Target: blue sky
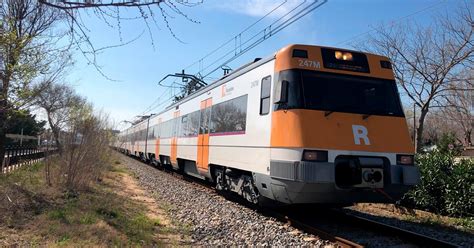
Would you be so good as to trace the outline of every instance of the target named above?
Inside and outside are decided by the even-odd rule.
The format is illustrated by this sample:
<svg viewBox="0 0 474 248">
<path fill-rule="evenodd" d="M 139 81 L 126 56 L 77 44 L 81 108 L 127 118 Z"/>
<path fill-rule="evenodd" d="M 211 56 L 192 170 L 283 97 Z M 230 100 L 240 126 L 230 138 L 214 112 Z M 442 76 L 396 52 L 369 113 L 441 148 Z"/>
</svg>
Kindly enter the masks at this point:
<svg viewBox="0 0 474 248">
<path fill-rule="evenodd" d="M 171 28 L 184 43 L 175 39 L 166 28 L 161 16 L 157 16 L 158 26 L 151 25 L 152 40 L 143 21 L 121 21 L 121 33 L 124 41 L 131 39 L 143 33 L 139 39 L 128 45 L 106 50 L 98 56 L 98 62 L 106 75 L 120 81 L 109 81 L 102 76 L 77 53 L 75 65 L 66 79 L 98 109 L 110 114 L 111 118 L 118 124 L 121 120 L 130 120 L 141 113 L 161 96 L 157 102 L 164 104 L 150 112 L 157 112 L 168 104 L 162 102 L 171 96 L 172 92 L 169 88 L 159 87 L 156 83 L 167 74 L 180 71 L 235 35 L 270 11 L 274 7 L 284 1 L 256 0 L 228 1 L 216 0 L 204 0 L 204 4 L 191 8 L 182 7 L 182 11 L 201 23 L 195 24 L 175 14 L 170 23 Z M 353 43 L 364 38 L 364 34 L 379 25 L 389 25 L 394 21 L 415 21 L 421 23 L 429 23 L 436 14 L 453 11 L 461 0 L 329 0 L 326 4 L 251 50 L 228 65 L 234 69 L 256 57 L 266 57 L 288 44 L 295 43 L 312 44 L 350 48 Z M 118 31 L 92 15 L 83 15 L 85 22 L 90 29 L 90 35 L 96 47 L 116 44 L 120 42 Z M 252 31 L 262 29 L 300 1 L 290 0 Z M 196 66 L 188 69 L 187 73 L 195 73 L 200 69 Z M 124 11 L 124 15 L 134 14 Z M 223 73 L 219 71 L 216 77 Z M 123 124 L 117 128 L 124 128 Z"/>
</svg>

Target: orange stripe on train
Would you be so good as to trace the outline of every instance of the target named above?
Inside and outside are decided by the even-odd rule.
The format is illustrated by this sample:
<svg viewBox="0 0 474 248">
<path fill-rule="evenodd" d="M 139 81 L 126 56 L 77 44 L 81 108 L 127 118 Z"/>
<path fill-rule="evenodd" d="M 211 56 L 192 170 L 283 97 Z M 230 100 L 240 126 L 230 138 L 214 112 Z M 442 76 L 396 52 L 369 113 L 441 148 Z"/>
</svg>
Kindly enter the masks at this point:
<svg viewBox="0 0 474 248">
<path fill-rule="evenodd" d="M 408 131 L 405 118 L 401 117 L 379 116 L 370 116 L 364 120 L 361 114 L 338 113 L 338 112 L 333 113 L 326 117 L 324 111 L 310 110 L 300 110 L 275 111 L 272 116 L 271 147 L 309 148 L 362 151 L 374 152 L 395 153 L 414 153 L 414 148 L 408 135 Z M 363 138 L 367 135 L 368 141 Z M 364 133 L 364 127 L 367 133 Z"/>
<path fill-rule="evenodd" d="M 383 70 L 380 66 L 380 61 L 385 60 L 389 61 L 389 58 L 382 56 L 371 54 L 367 57 L 370 70 L 370 74 L 351 71 L 337 70 L 325 68 L 323 65 L 323 61 L 321 51 L 321 47 L 317 46 L 297 45 L 290 45 L 285 47 L 278 51 L 276 55 L 275 70 L 276 73 L 286 70 L 291 69 L 298 69 L 313 70 L 337 73 L 338 74 L 342 74 L 355 75 L 388 79 L 392 79 L 394 78 L 392 70 Z M 297 49 L 306 50 L 308 53 L 308 58 L 300 58 L 292 56 L 293 49 Z M 301 66 L 302 62 L 307 62 L 310 61 L 312 66 Z M 341 50 L 341 49 L 334 48 L 334 49 Z"/>
</svg>

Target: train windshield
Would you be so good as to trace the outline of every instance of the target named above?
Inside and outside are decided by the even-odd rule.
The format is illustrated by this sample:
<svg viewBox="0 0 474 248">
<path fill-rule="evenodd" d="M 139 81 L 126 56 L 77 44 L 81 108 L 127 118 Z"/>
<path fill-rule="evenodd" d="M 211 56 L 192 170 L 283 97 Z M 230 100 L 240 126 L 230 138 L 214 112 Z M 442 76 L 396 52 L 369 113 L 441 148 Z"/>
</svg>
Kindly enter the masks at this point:
<svg viewBox="0 0 474 248">
<path fill-rule="evenodd" d="M 401 106 L 396 85 L 394 80 L 389 80 L 355 76 L 303 70 L 289 70 L 280 73 L 280 80 L 286 80 L 289 82 L 288 95 L 288 103 L 284 104 L 278 104 L 276 109 L 308 109 L 321 110 L 335 112 L 343 112 L 375 115 L 404 116 Z"/>
</svg>

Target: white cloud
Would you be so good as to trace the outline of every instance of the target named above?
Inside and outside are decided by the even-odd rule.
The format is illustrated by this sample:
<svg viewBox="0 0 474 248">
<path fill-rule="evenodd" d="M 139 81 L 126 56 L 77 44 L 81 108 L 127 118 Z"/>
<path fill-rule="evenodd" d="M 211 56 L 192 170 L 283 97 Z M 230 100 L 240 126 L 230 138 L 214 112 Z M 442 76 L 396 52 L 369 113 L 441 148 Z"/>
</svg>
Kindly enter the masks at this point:
<svg viewBox="0 0 474 248">
<path fill-rule="evenodd" d="M 281 16 L 285 14 L 304 1 L 300 0 L 274 1 L 276 0 L 240 0 L 238 1 L 219 1 L 219 3 L 215 3 L 214 7 L 250 16 L 257 17 L 261 17 L 265 15 L 277 7 L 278 7 L 271 15 L 277 17 Z M 280 7 L 277 6 L 281 5 Z"/>
</svg>

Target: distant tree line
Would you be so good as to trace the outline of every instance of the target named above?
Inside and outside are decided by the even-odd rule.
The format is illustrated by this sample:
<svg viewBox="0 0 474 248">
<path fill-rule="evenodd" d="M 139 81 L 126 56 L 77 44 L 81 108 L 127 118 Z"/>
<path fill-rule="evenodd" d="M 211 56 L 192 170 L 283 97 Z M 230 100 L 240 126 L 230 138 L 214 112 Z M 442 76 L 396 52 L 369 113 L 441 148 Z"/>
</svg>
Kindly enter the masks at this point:
<svg viewBox="0 0 474 248">
<path fill-rule="evenodd" d="M 474 28 L 473 5 L 472 1 L 461 2 L 456 12 L 437 15 L 429 25 L 420 25 L 410 21 L 402 25 L 382 26 L 370 37 L 357 47 L 369 51 L 388 56 L 392 61 L 395 77 L 402 95 L 414 103 L 417 109 L 416 138 L 415 136 L 417 151 L 421 152 L 423 149 L 429 113 L 435 112 L 460 124 L 464 143 L 471 144 L 472 124 L 472 113 L 474 74 Z"/>
<path fill-rule="evenodd" d="M 148 30 L 153 45 L 154 43 L 150 25 L 158 26 L 158 16 L 160 16 L 173 36 L 178 39 L 171 28 L 169 20 L 173 17 L 173 13 L 189 20 L 195 22 L 183 12 L 181 8 L 194 7 L 203 1 L 113 1 L 85 1 L 13 0 L 0 1 L 0 157 L 3 157 L 6 143 L 6 133 L 10 131 L 16 119 L 25 111 L 32 108 L 39 108 L 45 111 L 48 125 L 52 130 L 57 144 L 61 145 L 59 137 L 60 131 L 68 127 L 72 111 L 79 111 L 85 105 L 85 100 L 76 94 L 73 89 L 64 82 L 64 76 L 74 61 L 72 51 L 76 51 L 84 57 L 104 78 L 111 79 L 102 71 L 96 56 L 103 50 L 125 45 L 135 40 L 123 41 L 121 34 L 121 24 L 138 18 L 143 20 L 145 29 Z M 81 14 L 87 13 L 88 10 L 98 19 L 119 32 L 120 43 L 99 48 L 91 41 L 89 29 L 83 21 Z M 134 9 L 135 12 L 121 11 L 125 9 Z M 139 13 L 134 17 L 129 13 Z"/>
</svg>

